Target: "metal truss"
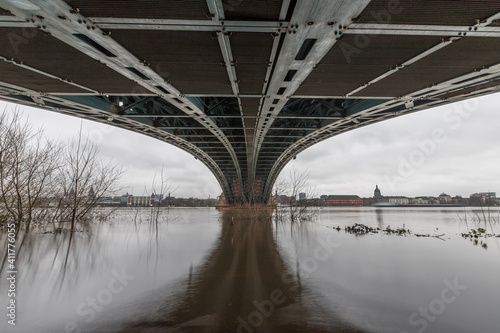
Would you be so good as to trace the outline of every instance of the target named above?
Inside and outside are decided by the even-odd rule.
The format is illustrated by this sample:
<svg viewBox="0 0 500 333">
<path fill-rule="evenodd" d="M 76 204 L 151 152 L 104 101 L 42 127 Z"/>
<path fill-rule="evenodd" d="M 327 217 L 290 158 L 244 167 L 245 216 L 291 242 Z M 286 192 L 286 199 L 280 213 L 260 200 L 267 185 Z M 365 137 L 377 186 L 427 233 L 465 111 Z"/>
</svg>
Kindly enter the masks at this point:
<svg viewBox="0 0 500 333">
<path fill-rule="evenodd" d="M 0 15 L 0 29 L 14 28 L 19 29 L 34 28 L 68 45 L 136 84 L 137 90 L 113 93 L 98 90 L 29 64 L 0 52 L 0 65 L 55 81 L 71 88 L 65 91 L 43 92 L 0 78 L 0 98 L 15 103 L 34 106 L 123 128 L 147 135 L 179 147 L 204 163 L 215 176 L 230 202 L 254 200 L 244 197 L 253 193 L 257 185 L 263 187 L 259 201 L 267 201 L 277 177 L 285 165 L 302 151 L 327 138 L 386 119 L 500 90 L 500 61 L 486 64 L 450 79 L 444 79 L 400 96 L 388 90 L 374 97 L 370 92 L 371 88 L 393 78 L 461 41 L 482 39 L 494 42 L 500 35 L 500 13 L 476 20 L 476 24 L 469 26 L 363 23 L 359 19 L 370 0 L 282 0 L 279 15 L 271 20 L 229 20 L 222 0 L 207 0 L 208 19 L 165 19 L 106 17 L 86 17 L 62 0 L 0 0 L 0 6 L 14 15 Z M 223 94 L 193 93 L 185 94 L 142 59 L 115 40 L 112 35 L 129 31 L 170 31 L 211 34 L 220 51 L 220 61 L 227 83 Z M 351 38 L 362 35 L 379 36 L 437 37 L 436 42 L 401 61 L 354 85 L 341 95 L 330 93 L 297 94 L 300 88 L 342 38 Z M 262 82 L 262 88 L 242 95 L 237 62 L 233 54 L 238 48 L 230 42 L 232 33 L 272 34 Z M 244 109 L 245 101 L 257 106 L 257 110 Z"/>
</svg>

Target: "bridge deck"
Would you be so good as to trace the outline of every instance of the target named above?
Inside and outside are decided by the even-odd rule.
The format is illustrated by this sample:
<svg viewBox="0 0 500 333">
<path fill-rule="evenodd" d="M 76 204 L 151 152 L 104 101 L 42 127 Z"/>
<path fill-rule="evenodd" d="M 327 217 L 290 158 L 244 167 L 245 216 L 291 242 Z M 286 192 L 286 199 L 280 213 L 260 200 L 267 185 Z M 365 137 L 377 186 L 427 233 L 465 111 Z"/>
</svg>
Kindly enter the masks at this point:
<svg viewBox="0 0 500 333">
<path fill-rule="evenodd" d="M 200 159 L 214 173 L 230 202 L 265 202 L 279 173 L 289 160 L 305 149 L 334 135 L 379 121 L 439 105 L 498 91 L 500 84 L 500 2 L 491 0 L 469 0 L 457 1 L 435 0 L 420 2 L 408 0 L 310 0 L 172 0 L 164 1 L 66 0 L 0 0 L 0 98 L 14 103 L 32 105 L 137 131 L 175 145 Z"/>
</svg>

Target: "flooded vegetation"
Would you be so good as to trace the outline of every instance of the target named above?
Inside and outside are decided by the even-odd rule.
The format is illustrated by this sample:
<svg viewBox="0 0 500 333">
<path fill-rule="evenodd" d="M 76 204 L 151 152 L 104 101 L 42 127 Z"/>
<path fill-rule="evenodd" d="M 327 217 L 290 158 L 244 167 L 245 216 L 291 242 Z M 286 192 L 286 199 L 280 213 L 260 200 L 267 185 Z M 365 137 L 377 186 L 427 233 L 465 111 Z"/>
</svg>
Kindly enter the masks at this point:
<svg viewBox="0 0 500 333">
<path fill-rule="evenodd" d="M 417 332 L 428 328 L 428 332 L 497 332 L 495 310 L 498 298 L 496 283 L 500 277 L 498 262 L 500 250 L 498 237 L 485 237 L 482 227 L 474 226 L 477 236 L 467 237 L 480 242 L 482 247 L 471 247 L 463 238 L 472 222 L 466 225 L 456 218 L 460 210 L 420 209 L 329 208 L 318 210 L 316 217 L 306 221 L 285 219 L 273 210 L 240 210 L 218 211 L 212 208 L 163 208 L 159 211 L 148 208 L 125 208 L 115 211 L 110 219 L 81 222 L 71 228 L 71 223 L 32 225 L 30 230 L 22 229 L 17 236 L 17 321 L 14 329 L 5 321 L 0 324 L 0 331 L 27 332 L 387 332 Z M 8 232 L 4 229 L 0 234 L 1 244 L 7 244 Z M 440 300 L 441 293 L 454 300 L 448 303 Z M 0 287 L 7 291 L 9 281 L 2 279 Z M 2 248 L 2 258 L 7 258 L 6 248 Z M 2 271 L 4 277 L 8 269 L 4 264 Z M 1 294 L 3 303 L 7 295 Z"/>
</svg>

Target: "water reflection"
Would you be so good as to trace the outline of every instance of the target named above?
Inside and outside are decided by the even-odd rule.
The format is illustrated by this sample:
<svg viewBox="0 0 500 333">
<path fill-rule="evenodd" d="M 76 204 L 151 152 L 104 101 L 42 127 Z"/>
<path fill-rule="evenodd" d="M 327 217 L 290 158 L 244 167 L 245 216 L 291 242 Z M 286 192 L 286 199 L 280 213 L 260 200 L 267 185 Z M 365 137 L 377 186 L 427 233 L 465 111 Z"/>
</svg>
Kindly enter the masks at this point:
<svg viewBox="0 0 500 333">
<path fill-rule="evenodd" d="M 383 229 L 384 229 L 383 214 L 383 213 L 382 209 L 377 209 L 375 210 L 376 214 L 378 228 Z"/>
<path fill-rule="evenodd" d="M 94 223 L 91 228 L 86 224 L 77 224 L 72 232 L 70 226 L 65 223 L 56 224 L 40 225 L 27 230 L 21 229 L 16 233 L 16 258 L 15 263 L 17 271 L 22 271 L 23 283 L 30 285 L 44 281 L 45 287 L 51 291 L 51 295 L 55 297 L 60 293 L 71 290 L 73 286 L 84 280 L 86 276 L 91 276 L 104 265 L 102 258 L 98 259 L 103 244 L 97 236 L 102 232 L 103 223 Z M 3 261 L 0 271 L 4 272 L 9 270 L 5 262 L 7 255 L 5 246 L 1 254 Z M 6 233 L 0 233 L 0 243 L 6 244 Z M 68 280 L 67 276 L 72 276 Z"/>
<path fill-rule="evenodd" d="M 118 212 L 112 220 L 76 224 L 74 232 L 68 223 L 49 224 L 32 226 L 31 230 L 20 229 L 16 237 L 16 257 L 15 263 L 18 274 L 16 278 L 17 289 L 16 294 L 18 302 L 16 332 L 102 332 L 115 331 L 120 328 L 122 323 L 132 317 L 120 316 L 119 320 L 111 324 L 107 317 L 109 312 L 126 304 L 125 299 L 135 298 L 155 288 L 155 279 L 165 282 L 175 280 L 175 276 L 182 276 L 185 266 L 189 267 L 190 262 L 198 264 L 197 256 L 201 257 L 215 237 L 213 214 L 208 210 L 191 211 L 187 214 L 181 210 L 172 218 L 163 220 L 159 223 L 152 223 L 147 219 L 137 219 L 133 211 L 126 209 Z M 95 319 L 89 320 L 87 313 L 89 298 L 100 296 L 99 292 L 108 287 L 110 281 L 118 274 L 126 274 L 140 281 L 134 285 L 130 284 L 118 294 L 112 294 L 112 302 L 102 298 L 100 303 L 106 303 L 103 311 L 99 310 Z M 193 225 L 202 226 L 204 236 L 193 235 Z M 188 248 L 177 245 L 184 242 L 186 238 L 198 240 Z M 11 327 L 3 320 L 0 324 L 0 332 L 10 331 Z M 7 233 L 0 231 L 0 244 L 6 244 Z M 8 280 L 1 278 L 0 283 L 0 290 L 6 290 Z M 0 251 L 3 261 L 7 256 L 7 246 L 2 246 Z M 7 300 L 7 293 L 1 293 L 0 301 L 3 305 Z M 9 266 L 4 264 L 0 273 L 4 278 Z M 107 320 L 105 329 L 95 328 Z M 150 212 L 146 209 L 139 214 L 147 217 Z M 169 221 L 174 221 L 171 233 L 169 230 Z M 181 249 L 176 254 L 170 250 Z"/>
<path fill-rule="evenodd" d="M 161 291 L 156 293 L 160 297 L 146 300 L 149 308 L 152 302 L 160 302 L 160 306 L 152 313 L 128 324 L 123 328 L 122 332 L 157 332 L 167 329 L 177 332 L 273 332 L 331 332 L 337 330 L 344 332 L 360 332 L 348 326 L 331 314 L 327 315 L 324 309 L 307 306 L 303 300 L 300 283 L 296 276 L 291 275 L 279 253 L 273 233 L 271 211 L 260 211 L 259 216 L 248 217 L 247 211 L 225 211 L 222 215 L 222 231 L 217 243 L 201 267 L 193 272 L 190 268 L 189 277 L 177 287 L 181 289 L 172 297 L 162 300 Z M 140 308 L 140 304 L 135 305 Z"/>
<path fill-rule="evenodd" d="M 439 296 L 444 280 L 457 281 L 468 286 L 467 291 L 436 320 L 429 324 L 428 332 L 497 332 L 498 293 L 494 292 L 500 276 L 498 265 L 499 237 L 463 238 L 462 233 L 484 227 L 484 223 L 467 225 L 457 220 L 458 210 L 446 212 L 428 209 L 411 211 L 392 209 L 323 209 L 317 221 L 291 223 L 287 221 L 271 220 L 269 212 L 248 218 L 248 212 L 221 212 L 208 208 L 195 209 L 172 209 L 165 220 L 152 224 L 128 209 L 120 210 L 114 220 L 77 226 L 80 232 L 43 233 L 56 230 L 51 226 L 39 226 L 27 234 L 20 231 L 18 242 L 19 300 L 17 332 L 199 332 L 357 332 L 361 330 L 372 333 L 417 331 L 407 320 L 413 313 Z M 408 227 L 413 236 L 399 237 L 382 233 L 359 237 L 344 232 L 344 226 L 360 223 L 372 227 Z M 315 264 L 312 260 L 320 243 L 329 241 L 338 245 L 328 255 L 323 251 Z M 434 234 L 445 233 L 446 243 L 431 237 L 416 237 L 415 234 Z M 117 273 L 131 278 L 122 284 L 116 282 Z M 12 327 L 1 321 L 0 332 L 10 332 Z M 1 278 L 0 290 L 6 290 L 7 279 Z M 5 303 L 7 293 L 1 293 L 0 302 Z M 5 244 L 5 233 L 0 233 L 0 243 Z M 98 310 L 92 310 L 94 299 L 98 301 Z M 150 213 L 146 208 L 142 213 L 147 217 Z M 0 252 L 5 256 L 6 246 Z"/>
</svg>

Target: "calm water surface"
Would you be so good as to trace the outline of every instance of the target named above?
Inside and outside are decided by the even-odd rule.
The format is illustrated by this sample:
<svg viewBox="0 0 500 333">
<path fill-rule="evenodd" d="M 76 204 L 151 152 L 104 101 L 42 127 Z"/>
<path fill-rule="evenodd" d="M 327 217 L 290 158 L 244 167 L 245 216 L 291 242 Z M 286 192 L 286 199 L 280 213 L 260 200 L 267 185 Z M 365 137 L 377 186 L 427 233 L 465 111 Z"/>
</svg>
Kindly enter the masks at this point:
<svg viewBox="0 0 500 333">
<path fill-rule="evenodd" d="M 52 227 L 38 228 L 26 237 L 18 254 L 17 309 L 16 327 L 8 325 L 6 315 L 0 323 L 0 332 L 330 332 L 500 332 L 500 238 L 480 238 L 477 244 L 461 237 L 461 233 L 477 226 L 470 220 L 475 214 L 470 209 L 434 208 L 405 209 L 401 208 L 323 208 L 312 222 L 293 223 L 278 221 L 268 214 L 260 213 L 252 219 L 237 212 L 219 212 L 212 208 L 173 209 L 163 212 L 159 223 L 148 223 L 149 211 L 119 210 L 114 220 L 80 227 L 78 233 L 43 234 Z M 344 226 L 360 223 L 380 229 L 404 227 L 411 230 L 412 235 L 400 236 L 383 233 L 358 236 L 344 232 Z M 8 286 L 4 270 L 0 284 L 2 304 L 6 306 Z M 6 235 L 0 234 L 1 254 L 5 257 Z M 495 222 L 486 226 L 500 235 L 500 226 Z M 441 235 L 438 237 L 416 237 L 415 234 Z M 498 222 L 498 210 L 490 219 Z"/>
</svg>

